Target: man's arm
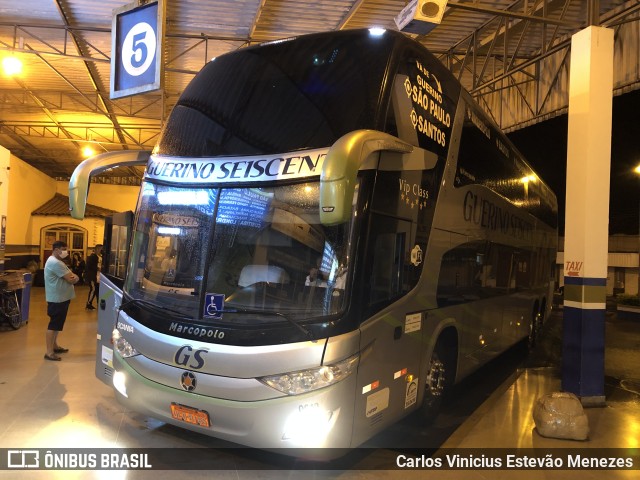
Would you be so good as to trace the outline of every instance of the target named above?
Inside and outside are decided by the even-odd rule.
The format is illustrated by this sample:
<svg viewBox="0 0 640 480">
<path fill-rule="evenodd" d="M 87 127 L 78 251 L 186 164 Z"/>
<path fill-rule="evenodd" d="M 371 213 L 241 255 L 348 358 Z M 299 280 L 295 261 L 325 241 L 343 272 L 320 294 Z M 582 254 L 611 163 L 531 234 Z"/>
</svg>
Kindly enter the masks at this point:
<svg viewBox="0 0 640 480">
<path fill-rule="evenodd" d="M 70 271 L 68 271 L 62 278 L 69 283 L 74 284 L 75 284 L 79 281 L 79 277 L 77 275 Z"/>
</svg>

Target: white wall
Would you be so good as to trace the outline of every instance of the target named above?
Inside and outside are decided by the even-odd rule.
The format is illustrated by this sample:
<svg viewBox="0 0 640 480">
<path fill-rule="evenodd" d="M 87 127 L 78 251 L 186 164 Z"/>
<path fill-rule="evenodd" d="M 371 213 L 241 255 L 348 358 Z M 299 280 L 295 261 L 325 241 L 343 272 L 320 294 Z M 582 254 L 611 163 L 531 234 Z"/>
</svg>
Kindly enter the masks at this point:
<svg viewBox="0 0 640 480">
<path fill-rule="evenodd" d="M 0 146 L 0 220 L 1 220 L 8 215 L 8 185 L 9 163 L 10 154 L 8 150 Z M 0 271 L 4 270 L 5 252 L 5 245 L 3 242 L 0 246 Z M 5 241 L 6 243 L 6 236 Z"/>
<path fill-rule="evenodd" d="M 7 245 L 39 245 L 39 230 L 36 226 L 34 231 L 34 220 L 39 217 L 31 217 L 31 212 L 52 198 L 56 192 L 56 181 L 13 155 L 11 155 L 10 162 L 8 197 Z"/>
</svg>

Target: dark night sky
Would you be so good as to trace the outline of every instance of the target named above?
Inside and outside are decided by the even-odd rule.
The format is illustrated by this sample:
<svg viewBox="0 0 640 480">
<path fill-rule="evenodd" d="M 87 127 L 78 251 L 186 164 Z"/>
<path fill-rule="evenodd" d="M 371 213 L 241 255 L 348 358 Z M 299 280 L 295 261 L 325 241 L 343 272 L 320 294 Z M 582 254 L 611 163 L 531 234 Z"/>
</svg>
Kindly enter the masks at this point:
<svg viewBox="0 0 640 480">
<path fill-rule="evenodd" d="M 609 227 L 610 233 L 623 233 L 637 235 L 639 230 L 640 177 L 632 171 L 640 162 L 640 89 L 613 98 L 612 153 L 610 219 Z M 560 230 L 564 232 L 564 208 L 565 198 L 568 115 L 564 115 L 514 132 L 508 136 L 540 176 L 554 191 L 558 197 Z"/>
</svg>

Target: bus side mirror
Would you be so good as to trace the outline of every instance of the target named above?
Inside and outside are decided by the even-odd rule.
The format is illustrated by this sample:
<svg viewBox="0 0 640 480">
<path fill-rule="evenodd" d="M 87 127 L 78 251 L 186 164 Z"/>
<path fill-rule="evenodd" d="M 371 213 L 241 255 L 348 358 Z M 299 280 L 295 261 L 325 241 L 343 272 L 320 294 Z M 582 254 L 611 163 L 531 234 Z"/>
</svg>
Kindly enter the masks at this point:
<svg viewBox="0 0 640 480">
<path fill-rule="evenodd" d="M 76 219 L 83 219 L 85 214 L 91 175 L 93 176 L 110 169 L 123 166 L 145 166 L 151 154 L 149 151 L 140 151 L 126 150 L 100 154 L 85 160 L 76 167 L 71 177 L 69 184 L 69 205 L 70 215 Z"/>
<path fill-rule="evenodd" d="M 334 225 L 347 222 L 351 215 L 352 205 L 358 169 L 369 155 L 378 151 L 390 151 L 402 153 L 409 153 L 413 150 L 413 146 L 391 135 L 376 130 L 356 130 L 345 135 L 336 141 L 329 150 L 323 164 L 320 180 L 320 220 L 323 225 Z"/>
</svg>

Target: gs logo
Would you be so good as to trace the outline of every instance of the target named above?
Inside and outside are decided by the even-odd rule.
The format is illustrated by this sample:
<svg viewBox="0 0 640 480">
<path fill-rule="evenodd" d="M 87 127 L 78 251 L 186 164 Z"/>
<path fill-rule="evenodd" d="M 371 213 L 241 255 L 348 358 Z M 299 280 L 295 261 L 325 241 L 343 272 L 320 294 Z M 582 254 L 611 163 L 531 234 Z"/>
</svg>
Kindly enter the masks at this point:
<svg viewBox="0 0 640 480">
<path fill-rule="evenodd" d="M 183 365 L 189 367 L 193 369 L 201 369 L 205 364 L 204 356 L 208 350 L 204 349 L 194 350 L 192 346 L 188 345 L 184 345 L 178 349 L 174 357 L 174 362 L 178 365 Z"/>
</svg>

